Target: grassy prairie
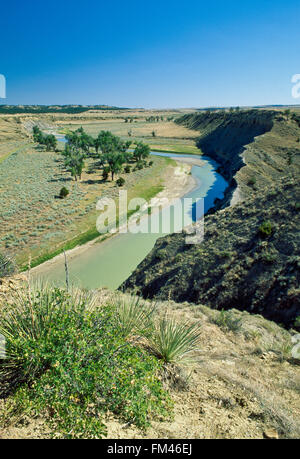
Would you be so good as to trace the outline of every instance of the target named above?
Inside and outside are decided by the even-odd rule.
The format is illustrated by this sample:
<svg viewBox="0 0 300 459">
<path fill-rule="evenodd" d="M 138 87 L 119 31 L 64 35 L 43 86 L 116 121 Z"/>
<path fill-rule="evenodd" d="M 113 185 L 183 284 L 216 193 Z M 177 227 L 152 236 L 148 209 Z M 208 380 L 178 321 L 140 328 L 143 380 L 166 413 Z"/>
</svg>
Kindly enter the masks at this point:
<svg viewBox="0 0 300 459">
<path fill-rule="evenodd" d="M 64 247 L 71 248 L 90 240 L 97 236 L 95 225 L 97 213 L 95 208 L 97 200 L 105 196 L 118 197 L 118 189 L 114 182 L 102 180 L 101 171 L 93 167 L 92 163 L 87 162 L 87 168 L 83 175 L 81 182 L 75 183 L 64 169 L 61 156 L 56 153 L 42 151 L 31 146 L 25 146 L 8 157 L 1 163 L 0 174 L 0 216 L 1 220 L 0 235 L 0 245 L 10 256 L 15 256 L 19 265 L 26 263 L 30 253 L 34 261 L 45 260 Z M 154 158 L 153 166 L 124 175 L 129 196 L 153 196 L 162 185 L 162 178 L 169 161 L 164 158 Z M 60 189 L 65 186 L 70 190 L 70 194 L 65 200 L 57 199 Z"/>
<path fill-rule="evenodd" d="M 126 140 L 132 140 L 133 145 L 135 141 L 142 141 L 150 145 L 152 151 L 163 152 L 178 154 L 201 154 L 201 150 L 195 146 L 195 141 L 196 135 L 195 131 L 177 126 L 172 122 L 166 122 L 150 123 L 143 120 L 139 120 L 133 123 L 124 123 L 123 120 L 117 119 L 113 120 L 97 121 L 84 123 L 75 122 L 59 128 L 59 132 L 63 134 L 81 127 L 90 135 L 96 137 L 101 130 L 108 130 Z M 151 136 L 153 131 L 155 132 L 155 137 Z M 130 131 L 131 135 L 127 135 Z"/>
<path fill-rule="evenodd" d="M 88 134 L 95 136 L 102 130 L 108 130 L 117 135 L 124 137 L 128 137 L 128 132 L 131 131 L 132 137 L 143 138 L 153 138 L 152 133 L 154 130 L 157 137 L 172 138 L 182 138 L 193 139 L 199 134 L 184 127 L 178 127 L 172 122 L 165 121 L 155 122 L 146 122 L 143 118 L 130 123 L 125 123 L 124 120 L 114 119 L 98 121 L 83 123 L 79 121 L 64 125 L 63 128 L 73 130 L 81 126 L 83 127 Z"/>
<path fill-rule="evenodd" d="M 198 155 L 202 154 L 201 150 L 194 145 L 186 144 L 169 145 L 167 144 L 152 144 L 151 147 L 152 151 L 158 152 L 162 152 L 178 154 L 194 154 Z"/>
<path fill-rule="evenodd" d="M 32 265 L 36 265 L 52 257 L 65 249 L 70 249 L 89 241 L 98 236 L 95 226 L 97 216 L 95 206 L 99 198 L 106 196 L 117 198 L 119 189 L 110 180 L 103 182 L 101 169 L 95 169 L 93 161 L 87 160 L 81 183 L 73 182 L 64 168 L 60 154 L 43 151 L 31 143 L 28 128 L 38 122 L 43 130 L 50 129 L 65 133 L 69 130 L 74 130 L 82 126 L 87 133 L 95 137 L 102 130 L 108 130 L 126 140 L 131 139 L 133 143 L 140 140 L 149 144 L 153 150 L 177 153 L 200 153 L 195 144 L 195 132 L 184 127 L 180 127 L 167 118 L 179 116 L 177 111 L 154 112 L 138 110 L 125 112 L 117 110 L 113 112 L 97 113 L 88 112 L 80 115 L 44 115 L 0 116 L 0 216 L 1 220 L 0 235 L 0 248 L 15 258 L 21 267 L 28 263 L 29 254 L 32 258 Z M 163 180 L 165 169 L 172 163 L 171 159 L 154 157 L 152 167 L 126 174 L 122 174 L 125 179 L 129 199 L 138 196 L 148 200 L 162 190 L 164 185 Z M 56 198 L 64 185 L 70 190 L 69 196 L 63 200 Z M 159 121 L 151 122 L 145 121 L 148 116 L 159 116 Z M 59 141 L 59 150 L 65 145 Z M 151 134 L 155 130 L 155 137 Z"/>
</svg>

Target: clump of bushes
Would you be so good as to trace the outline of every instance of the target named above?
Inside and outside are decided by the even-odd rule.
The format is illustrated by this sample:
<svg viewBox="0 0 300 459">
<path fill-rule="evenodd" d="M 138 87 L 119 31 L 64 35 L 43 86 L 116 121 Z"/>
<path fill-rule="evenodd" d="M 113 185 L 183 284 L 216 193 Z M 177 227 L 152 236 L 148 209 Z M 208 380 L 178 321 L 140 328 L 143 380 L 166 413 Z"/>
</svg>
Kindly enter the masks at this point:
<svg viewBox="0 0 300 459">
<path fill-rule="evenodd" d="M 248 185 L 250 186 L 254 186 L 256 183 L 256 178 L 255 177 L 251 177 L 248 181 Z"/>
<path fill-rule="evenodd" d="M 124 169 L 125 173 L 130 173 L 131 172 L 131 168 L 130 165 L 126 165 Z"/>
<path fill-rule="evenodd" d="M 272 264 L 276 262 L 277 260 L 277 254 L 271 251 L 266 250 L 262 252 L 261 256 L 261 260 L 266 264 Z"/>
<path fill-rule="evenodd" d="M 168 253 L 166 249 L 163 249 L 159 250 L 156 254 L 156 258 L 159 260 L 163 260 L 167 258 L 168 257 Z"/>
<path fill-rule="evenodd" d="M 264 238 L 270 236 L 273 232 L 273 227 L 270 221 L 264 221 L 259 227 L 258 231 L 260 236 Z"/>
<path fill-rule="evenodd" d="M 122 187 L 125 183 L 125 179 L 122 177 L 121 177 L 116 180 L 116 184 L 120 187 Z"/>
<path fill-rule="evenodd" d="M 63 199 L 69 195 L 69 191 L 66 187 L 62 187 L 60 191 L 59 197 L 62 199 Z"/>
<path fill-rule="evenodd" d="M 226 331 L 230 331 L 237 332 L 240 330 L 241 326 L 241 319 L 236 318 L 230 311 L 221 310 L 220 312 L 216 314 L 217 315 L 212 318 L 212 322 L 221 328 Z"/>
<path fill-rule="evenodd" d="M 139 160 L 136 165 L 136 169 L 139 170 L 143 169 L 145 164 L 144 165 L 144 161 L 140 160 Z"/>
</svg>

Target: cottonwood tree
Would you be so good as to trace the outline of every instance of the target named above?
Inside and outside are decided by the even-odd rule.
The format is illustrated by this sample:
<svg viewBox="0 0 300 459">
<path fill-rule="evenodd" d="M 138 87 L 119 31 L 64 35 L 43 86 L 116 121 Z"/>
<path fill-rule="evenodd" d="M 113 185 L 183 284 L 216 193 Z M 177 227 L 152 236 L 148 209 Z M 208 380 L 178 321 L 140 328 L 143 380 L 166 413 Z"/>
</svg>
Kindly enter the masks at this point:
<svg viewBox="0 0 300 459">
<path fill-rule="evenodd" d="M 54 150 L 55 152 L 57 144 L 57 140 L 55 136 L 51 134 L 44 136 L 41 143 L 44 145 L 45 145 L 47 151 Z"/>
<path fill-rule="evenodd" d="M 103 155 L 103 161 L 108 164 L 107 169 L 111 174 L 111 178 L 113 182 L 114 179 L 114 175 L 122 170 L 122 166 L 126 160 L 123 153 L 115 152 L 110 152 Z"/>
<path fill-rule="evenodd" d="M 67 144 L 63 153 L 63 155 L 65 159 L 64 163 L 66 168 L 71 174 L 72 177 L 74 177 L 75 181 L 80 180 L 81 180 L 82 170 L 83 172 L 85 155 L 81 150 L 74 146 L 71 146 Z"/>
<path fill-rule="evenodd" d="M 56 137 L 52 134 L 43 134 L 39 127 L 36 125 L 34 126 L 33 127 L 33 137 L 34 141 L 40 144 L 45 146 L 47 151 L 54 150 L 55 150 L 57 145 L 57 141 Z"/>
<path fill-rule="evenodd" d="M 91 147 L 95 147 L 95 140 L 85 132 L 83 128 L 80 128 L 76 130 L 76 131 L 68 133 L 65 137 L 69 145 L 80 149 L 84 151 L 87 155 L 90 155 L 90 149 Z"/>
<path fill-rule="evenodd" d="M 149 145 L 145 144 L 141 142 L 138 142 L 135 149 L 133 153 L 133 156 L 136 161 L 139 161 L 146 158 L 150 155 L 150 149 Z"/>
</svg>

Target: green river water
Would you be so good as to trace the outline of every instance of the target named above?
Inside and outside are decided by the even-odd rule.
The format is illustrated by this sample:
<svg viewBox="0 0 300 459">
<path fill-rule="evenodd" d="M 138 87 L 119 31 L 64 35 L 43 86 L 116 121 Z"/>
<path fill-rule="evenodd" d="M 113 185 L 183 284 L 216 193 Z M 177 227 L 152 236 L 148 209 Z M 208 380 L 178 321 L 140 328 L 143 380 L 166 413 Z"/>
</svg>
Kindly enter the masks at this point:
<svg viewBox="0 0 300 459">
<path fill-rule="evenodd" d="M 137 266 L 150 252 L 158 238 L 166 234 L 161 227 L 159 232 L 135 233 L 129 232 L 122 234 L 118 234 L 100 243 L 96 243 L 76 255 L 68 257 L 69 278 L 71 283 L 81 287 L 89 288 L 106 287 L 113 289 L 118 288 L 123 281 L 127 279 Z M 204 215 L 200 204 L 204 202 L 204 208 L 205 212 L 214 205 L 215 198 L 222 198 L 225 189 L 228 185 L 221 175 L 216 172 L 217 164 L 208 157 L 191 155 L 176 155 L 176 157 L 197 157 L 203 162 L 203 166 L 193 166 L 191 172 L 197 183 L 196 187 L 182 198 L 192 198 L 193 204 L 184 207 L 184 222 L 189 223 L 196 219 L 196 209 L 200 209 L 198 217 Z M 58 285 L 63 285 L 65 281 L 65 270 L 63 256 L 56 263 L 47 262 L 40 266 L 34 276 Z M 165 208 L 156 214 L 153 218 L 160 219 L 168 214 L 169 209 Z M 175 211 L 175 222 L 177 229 L 183 220 L 182 215 Z M 170 154 L 164 153 L 151 153 L 156 155 L 175 157 L 174 153 Z M 146 217 L 141 224 L 141 228 L 148 227 L 148 220 Z M 167 233 L 172 232 L 174 228 L 172 225 Z"/>
</svg>

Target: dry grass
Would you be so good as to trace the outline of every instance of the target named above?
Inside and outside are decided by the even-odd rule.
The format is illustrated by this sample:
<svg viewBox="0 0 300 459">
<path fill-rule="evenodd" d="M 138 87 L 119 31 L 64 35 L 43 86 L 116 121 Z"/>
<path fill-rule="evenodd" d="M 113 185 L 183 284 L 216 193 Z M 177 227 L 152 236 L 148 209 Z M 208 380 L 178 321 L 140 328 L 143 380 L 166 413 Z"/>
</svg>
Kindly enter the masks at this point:
<svg viewBox="0 0 300 459">
<path fill-rule="evenodd" d="M 119 424 L 115 419 L 111 418 L 109 438 L 263 438 L 266 430 L 272 428 L 276 430 L 280 438 L 300 438 L 300 387 L 299 366 L 289 358 L 282 363 L 278 358 L 277 348 L 290 340 L 289 332 L 259 316 L 232 310 L 232 315 L 241 320 L 241 328 L 238 333 L 222 329 L 211 322 L 212 317 L 220 313 L 203 306 L 165 302 L 159 304 L 161 314 L 171 310 L 178 320 L 187 320 L 191 323 L 202 322 L 199 350 L 194 356 L 199 361 L 190 368 L 189 387 L 184 391 L 173 390 L 173 398 L 175 402 L 175 416 L 173 422 L 157 423 L 145 434 Z M 262 352 L 257 353 L 258 347 Z"/>
<path fill-rule="evenodd" d="M 289 358 L 283 362 L 278 359 L 277 347 L 286 344 L 290 339 L 290 334 L 279 326 L 258 316 L 233 310 L 233 316 L 241 319 L 241 329 L 237 332 L 225 330 L 212 322 L 212 317 L 219 313 L 201 305 L 179 304 L 170 301 L 157 304 L 157 312 L 163 316 L 167 312 L 181 322 L 188 320 L 190 324 L 201 322 L 200 350 L 194 353 L 195 363 L 190 366 L 186 373 L 188 383 L 185 387 L 171 386 L 171 392 L 175 405 L 174 420 L 163 422 L 156 420 L 146 432 L 129 425 L 123 425 L 114 416 L 108 415 L 108 438 L 263 438 L 266 430 L 275 429 L 280 438 L 300 438 L 300 393 L 299 366 Z M 23 425 L 19 425 L 0 433 L 3 438 L 16 438 L 43 437 L 48 436 L 42 420 L 26 419 Z M 97 302 L 112 301 L 116 293 L 101 289 L 97 294 Z"/>
<path fill-rule="evenodd" d="M 102 196 L 118 197 L 118 188 L 114 182 L 102 180 L 102 173 L 100 169 L 95 168 L 92 160 L 87 160 L 81 182 L 75 183 L 64 169 L 62 159 L 58 153 L 39 151 L 33 146 L 20 142 L 21 146 L 16 142 L 14 149 L 7 143 L 1 144 L 6 154 L 1 165 L 0 176 L 0 200 L 1 208 L 0 247 L 11 256 L 16 256 L 20 265 L 27 261 L 29 252 L 35 258 L 51 251 L 67 241 L 88 230 L 95 227 L 97 215 L 96 203 Z M 130 197 L 138 195 L 143 196 L 142 192 L 151 192 L 155 186 L 163 186 L 168 161 L 164 158 L 154 157 L 154 166 L 126 174 L 126 187 Z M 57 198 L 63 185 L 67 187 L 70 192 L 69 196 L 63 200 Z"/>
<path fill-rule="evenodd" d="M 114 119 L 108 119 L 110 120 L 93 121 L 92 123 L 88 121 L 73 121 L 69 124 L 60 121 L 59 126 L 67 129 L 74 130 L 82 126 L 88 134 L 95 136 L 102 130 L 108 130 L 121 137 L 128 137 L 128 131 L 132 132 L 131 138 L 153 138 L 152 133 L 154 130 L 156 137 L 171 138 L 175 138 L 179 139 L 183 138 L 188 139 L 193 139 L 199 135 L 199 133 L 181 126 L 179 126 L 172 122 L 163 121 L 157 122 L 147 122 L 143 119 L 139 119 L 135 122 L 131 123 L 125 123 L 124 120 Z"/>
</svg>

